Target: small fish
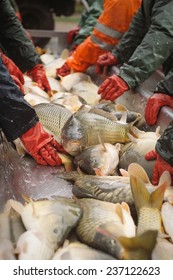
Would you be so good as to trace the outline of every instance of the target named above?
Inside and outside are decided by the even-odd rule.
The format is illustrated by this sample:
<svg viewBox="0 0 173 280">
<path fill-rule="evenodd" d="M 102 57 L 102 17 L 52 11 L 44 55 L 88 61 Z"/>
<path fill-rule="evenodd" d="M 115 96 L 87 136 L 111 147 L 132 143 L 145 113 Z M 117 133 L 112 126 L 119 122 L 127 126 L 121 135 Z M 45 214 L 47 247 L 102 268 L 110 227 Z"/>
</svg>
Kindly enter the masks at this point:
<svg viewBox="0 0 173 280">
<path fill-rule="evenodd" d="M 118 242 L 110 237 L 108 237 L 104 234 L 104 230 L 108 231 L 112 235 L 117 238 L 123 234 L 127 236 L 134 236 L 135 232 L 135 226 L 131 216 L 127 205 L 123 206 L 119 205 L 116 206 L 115 204 L 88 198 L 84 198 L 82 199 L 78 199 L 77 202 L 83 210 L 83 214 L 76 228 L 76 233 L 79 240 L 88 245 L 97 249 L 102 250 L 110 254 L 116 258 L 121 259 L 122 249 Z"/>
<path fill-rule="evenodd" d="M 119 161 L 119 152 L 122 146 L 118 143 L 114 145 L 107 143 L 101 143 L 103 144 L 94 145 L 87 148 L 83 150 L 80 154 L 75 157 L 74 162 L 83 172 L 94 175 L 95 174 L 103 176 L 112 175 L 115 171 L 118 165 Z"/>
<path fill-rule="evenodd" d="M 172 205 L 168 202 L 164 202 L 161 209 L 161 214 L 164 228 L 166 232 L 170 237 L 172 242 L 173 242 L 173 205 Z"/>
<path fill-rule="evenodd" d="M 160 233 L 162 231 L 162 227 L 161 214 L 160 212 L 164 197 L 164 192 L 165 192 L 167 185 L 167 181 L 162 184 L 150 194 L 147 189 L 144 182 L 140 179 L 136 177 L 131 175 L 130 177 L 130 181 L 131 189 L 134 200 L 134 201 L 138 216 L 137 233 L 137 235 L 142 235 L 145 231 L 150 230 L 156 230 Z"/>
<path fill-rule="evenodd" d="M 126 114 L 122 117 L 121 121 L 112 121 L 108 118 L 93 113 L 83 112 L 78 112 L 72 115 L 68 120 L 64 126 L 62 130 L 62 143 L 64 148 L 67 152 L 73 156 L 77 155 L 85 148 L 94 145 L 100 144 L 100 140 L 99 136 L 101 136 L 103 142 L 112 144 L 129 142 L 130 141 L 127 133 L 131 131 L 132 124 L 126 124 Z"/>
<path fill-rule="evenodd" d="M 65 245 L 61 248 L 59 248 L 55 253 L 55 254 L 52 259 L 55 260 L 112 260 L 116 259 L 114 258 L 110 255 L 105 253 L 105 252 L 98 250 L 95 249 L 85 244 L 78 241 L 76 242 L 71 242 L 73 243 L 65 242 Z"/>
<path fill-rule="evenodd" d="M 42 232 L 47 239 L 53 246 L 54 249 L 56 249 L 60 246 L 67 236 L 72 228 L 76 225 L 78 221 L 81 216 L 82 212 L 78 205 L 77 205 L 73 199 L 65 198 L 61 197 L 57 197 L 53 200 L 45 200 L 33 201 L 31 200 L 25 205 L 13 200 L 11 201 L 11 205 L 21 216 L 24 225 L 27 230 L 37 230 L 40 232 Z"/>
</svg>

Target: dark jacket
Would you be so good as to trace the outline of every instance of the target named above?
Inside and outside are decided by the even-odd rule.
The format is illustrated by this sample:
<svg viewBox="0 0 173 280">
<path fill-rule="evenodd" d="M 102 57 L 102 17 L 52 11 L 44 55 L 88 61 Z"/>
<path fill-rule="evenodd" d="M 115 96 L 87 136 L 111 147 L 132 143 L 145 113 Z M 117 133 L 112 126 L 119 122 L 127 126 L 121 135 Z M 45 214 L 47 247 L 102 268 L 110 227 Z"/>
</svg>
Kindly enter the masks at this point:
<svg viewBox="0 0 173 280">
<path fill-rule="evenodd" d="M 173 120 L 165 130 L 161 136 L 158 140 L 156 144 L 156 150 L 162 158 L 172 166 L 173 166 Z"/>
<path fill-rule="evenodd" d="M 164 68 L 164 73 L 167 74 L 173 66 L 173 0 L 143 0 L 142 4 L 139 10 L 132 20 L 130 27 L 123 37 L 120 42 L 112 52 L 118 59 L 121 63 L 125 63 L 120 68 L 120 75 L 127 83 L 131 88 L 137 86 L 148 78 L 156 70 L 163 64 Z M 173 95 L 173 85 L 170 93 L 169 94 Z M 159 92 L 159 86 L 161 85 L 159 82 L 157 89 Z M 167 80 L 171 80 L 169 76 Z"/>
<path fill-rule="evenodd" d="M 38 118 L 36 114 L 34 109 L 26 102 L 23 95 L 12 79 L 0 56 L 0 127 L 3 131 L 8 140 L 8 141 L 12 141 L 19 137 L 33 126 L 38 122 Z"/>
<path fill-rule="evenodd" d="M 20 22 L 16 16 L 14 10 L 9 1 L 10 0 L 0 0 L 0 46 L 7 56 L 9 56 L 15 63 L 20 69 L 23 72 L 30 70 L 37 64 L 41 62 L 39 57 L 35 50 L 35 48 L 33 44 L 26 34 L 26 33 Z"/>
<path fill-rule="evenodd" d="M 84 10 L 84 11 L 82 14 L 78 25 L 80 26 L 80 30 L 79 32 L 75 37 L 74 42 L 73 40 L 73 45 L 78 45 L 82 43 L 92 32 L 96 23 L 98 18 L 102 12 L 103 10 L 103 0 L 97 0 L 95 1 L 91 0 L 87 0 L 89 7 L 89 11 Z"/>
</svg>

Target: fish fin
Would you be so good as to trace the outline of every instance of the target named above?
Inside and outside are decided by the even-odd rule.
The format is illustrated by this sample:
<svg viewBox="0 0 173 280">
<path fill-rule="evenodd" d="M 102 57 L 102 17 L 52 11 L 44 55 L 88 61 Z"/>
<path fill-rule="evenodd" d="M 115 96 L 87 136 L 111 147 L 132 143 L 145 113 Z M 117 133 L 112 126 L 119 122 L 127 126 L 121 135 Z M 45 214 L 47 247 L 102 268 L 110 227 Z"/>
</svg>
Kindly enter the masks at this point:
<svg viewBox="0 0 173 280">
<path fill-rule="evenodd" d="M 151 259 L 151 254 L 155 246 L 158 234 L 158 231 L 156 230 L 148 230 L 139 236 L 131 237 L 132 238 L 125 237 L 123 236 L 118 238 L 118 240 L 123 247 L 124 249 L 123 255 L 123 259 L 130 260 L 137 259 L 135 260 L 144 259 Z"/>
<path fill-rule="evenodd" d="M 104 152 L 108 151 L 107 150 L 107 149 L 103 140 L 103 139 L 98 131 L 97 130 L 97 135 L 99 142 L 102 146 L 103 153 Z"/>
<path fill-rule="evenodd" d="M 132 175 L 133 175 L 140 178 L 143 182 L 149 184 L 147 183 L 151 184 L 150 180 L 144 168 L 137 163 L 131 163 L 128 167 L 128 172 L 129 176 Z"/>
<path fill-rule="evenodd" d="M 135 205 L 137 212 L 139 212 L 139 209 L 143 207 L 158 208 L 160 211 L 161 206 L 163 202 L 164 195 L 165 189 L 166 191 L 167 184 L 166 182 L 164 183 L 154 191 L 150 194 L 147 189 L 143 181 L 132 175 L 130 177 L 130 182 L 132 194 L 134 199 Z"/>
<path fill-rule="evenodd" d="M 7 200 L 7 201 L 4 208 L 4 213 L 7 215 L 9 215 L 11 210 L 11 208 L 15 210 L 15 211 L 21 215 L 23 211 L 24 207 L 24 205 L 18 201 L 17 201 L 13 199 L 11 199 Z"/>
<path fill-rule="evenodd" d="M 94 170 L 96 175 L 99 176 L 104 176 L 103 171 L 102 173 L 101 169 L 97 168 L 93 168 L 93 170 Z"/>
<path fill-rule="evenodd" d="M 64 165 L 66 172 L 70 172 L 74 170 L 74 167 L 72 159 L 71 160 L 70 156 L 64 154 L 58 153 L 58 157 L 59 156 L 61 160 Z"/>
<path fill-rule="evenodd" d="M 111 113 L 107 112 L 106 112 L 103 110 L 98 108 L 94 108 L 90 110 L 90 113 L 96 114 L 104 117 L 112 121 L 116 122 L 117 120 L 116 116 Z"/>
<path fill-rule="evenodd" d="M 33 209 L 32 215 L 34 218 L 38 218 L 38 216 L 36 212 L 36 208 L 35 207 L 34 202 L 31 198 L 30 200 L 31 205 L 32 207 L 32 211 Z"/>
<path fill-rule="evenodd" d="M 128 111 L 126 107 L 124 105 L 120 104 L 115 104 L 115 110 L 119 112 L 120 111 L 128 112 L 126 111 Z"/>
<path fill-rule="evenodd" d="M 127 123 L 127 112 L 123 112 L 123 113 L 120 120 L 117 122 L 123 123 Z"/>
<path fill-rule="evenodd" d="M 133 143 L 137 143 L 138 142 L 138 138 L 135 138 L 132 134 L 128 132 L 127 135 L 129 138 Z"/>
<path fill-rule="evenodd" d="M 29 196 L 25 194 L 22 194 L 22 196 L 25 202 L 29 203 L 31 200 Z"/>
<path fill-rule="evenodd" d="M 146 207 L 150 207 L 150 194 L 146 188 L 144 182 L 136 177 L 132 175 L 130 175 L 130 183 L 132 194 L 134 199 L 135 205 L 137 212 L 139 212 L 139 209 L 145 206 Z"/>
<path fill-rule="evenodd" d="M 160 133 L 160 129 L 161 129 L 159 125 L 158 127 L 157 127 L 155 132 L 157 137 L 159 138 L 161 136 Z"/>
<path fill-rule="evenodd" d="M 117 151 L 117 153 L 119 153 L 122 147 L 123 146 L 119 143 L 117 143 L 114 145 Z"/>
<path fill-rule="evenodd" d="M 130 214 L 131 214 L 129 206 L 126 202 L 122 202 L 121 205 L 124 210 Z"/>
<path fill-rule="evenodd" d="M 127 171 L 124 169 L 120 168 L 119 170 L 120 174 L 124 177 L 129 177 L 129 175 L 128 171 Z"/>
<path fill-rule="evenodd" d="M 121 206 L 121 204 L 120 203 L 116 203 L 115 206 L 115 211 L 117 215 L 118 215 L 120 219 L 122 224 L 124 224 L 124 220 L 123 213 Z"/>
<path fill-rule="evenodd" d="M 161 175 L 159 179 L 159 181 L 158 186 L 159 186 L 165 182 L 167 182 L 168 186 L 171 186 L 171 176 L 169 172 L 168 171 L 164 171 Z"/>
<path fill-rule="evenodd" d="M 81 176 L 78 172 L 79 171 L 72 171 L 70 172 L 66 173 L 68 172 L 53 173 L 51 173 L 51 174 L 61 179 L 63 179 L 69 181 L 75 182 L 77 179 L 77 178 Z"/>
<path fill-rule="evenodd" d="M 134 135 L 136 135 L 137 138 L 140 138 L 141 136 L 141 135 L 145 134 L 145 131 L 143 131 L 139 129 L 135 126 L 134 125 L 131 129 L 131 131 L 132 131 Z"/>
</svg>

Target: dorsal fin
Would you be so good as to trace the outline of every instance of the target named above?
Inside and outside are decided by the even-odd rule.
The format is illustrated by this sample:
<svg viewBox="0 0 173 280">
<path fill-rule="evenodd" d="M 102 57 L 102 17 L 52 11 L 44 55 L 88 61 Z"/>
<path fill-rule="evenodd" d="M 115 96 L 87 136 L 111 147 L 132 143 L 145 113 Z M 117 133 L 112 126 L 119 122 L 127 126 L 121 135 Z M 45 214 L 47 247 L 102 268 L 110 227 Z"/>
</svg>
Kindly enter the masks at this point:
<svg viewBox="0 0 173 280">
<path fill-rule="evenodd" d="M 120 219 L 122 224 L 124 224 L 124 219 L 122 210 L 121 205 L 120 203 L 116 203 L 115 206 L 115 211 L 117 215 L 118 215 Z"/>
<path fill-rule="evenodd" d="M 128 112 L 126 111 L 128 111 L 126 107 L 124 105 L 120 104 L 115 104 L 115 110 L 119 112 L 120 111 Z"/>
<path fill-rule="evenodd" d="M 128 167 L 128 172 L 129 176 L 132 175 L 133 175 L 140 178 L 144 183 L 149 184 L 147 183 L 151 184 L 150 180 L 146 172 L 142 166 L 141 166 L 137 163 L 131 163 Z"/>
</svg>

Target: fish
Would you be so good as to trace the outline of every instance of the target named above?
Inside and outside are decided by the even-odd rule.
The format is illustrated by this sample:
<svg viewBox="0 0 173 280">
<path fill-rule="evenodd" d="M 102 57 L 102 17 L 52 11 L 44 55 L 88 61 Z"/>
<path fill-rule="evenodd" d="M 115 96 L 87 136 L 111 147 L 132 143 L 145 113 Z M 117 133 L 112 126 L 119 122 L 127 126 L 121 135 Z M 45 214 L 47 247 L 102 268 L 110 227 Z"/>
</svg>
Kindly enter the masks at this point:
<svg viewBox="0 0 173 280">
<path fill-rule="evenodd" d="M 104 176 L 92 175 L 80 174 L 74 171 L 75 172 L 65 173 L 67 172 L 53 174 L 56 176 L 73 182 L 73 186 L 72 191 L 75 196 L 81 198 L 92 198 L 109 202 L 115 203 L 119 202 L 120 203 L 124 201 L 129 205 L 131 209 L 134 208 L 134 201 L 130 185 L 130 175 L 138 176 L 145 184 L 146 188 L 150 193 L 154 191 L 157 187 L 152 185 L 145 170 L 138 164 L 133 163 L 128 166 L 127 176 Z M 173 188 L 169 185 L 171 185 L 171 180 L 169 172 L 165 171 L 161 176 L 158 185 L 159 187 L 163 182 L 167 182 L 167 188 L 164 194 L 164 201 L 169 201 L 171 204 L 173 201 Z"/>
<path fill-rule="evenodd" d="M 30 94 L 31 94 L 31 93 L 40 97 L 43 99 L 48 100 L 50 99 L 50 97 L 47 92 L 46 92 L 40 88 L 36 82 L 30 81 L 26 81 L 23 86 L 24 88 L 24 93 L 25 95 Z M 25 99 L 25 96 L 24 97 Z"/>
<path fill-rule="evenodd" d="M 161 215 L 163 223 L 164 228 L 166 232 L 169 236 L 170 237 L 172 242 L 173 242 L 173 205 L 172 205 L 168 202 L 164 202 L 161 209 Z"/>
<path fill-rule="evenodd" d="M 95 199 L 89 198 L 83 198 L 81 199 L 77 199 L 77 202 L 83 210 L 83 214 L 78 224 L 75 229 L 76 234 L 79 240 L 84 243 L 96 249 L 101 250 L 111 255 L 116 258 L 121 259 L 122 252 L 122 248 L 116 240 L 116 239 L 109 238 L 108 239 L 106 235 L 102 234 L 102 228 L 105 229 L 117 238 L 123 235 L 131 237 L 135 234 L 135 225 L 132 218 L 127 204 L 118 205 L 108 202 L 100 201 Z"/>
<path fill-rule="evenodd" d="M 1 212 L 0 215 L 0 260 L 15 260 L 14 248 L 10 238 L 10 228 L 8 216 L 5 213 Z"/>
<path fill-rule="evenodd" d="M 115 258 L 108 254 L 102 251 L 98 250 L 95 249 L 85 244 L 78 241 L 70 243 L 67 239 L 65 242 L 65 243 L 62 248 L 59 248 L 55 253 L 52 259 L 55 260 L 114 260 Z"/>
<path fill-rule="evenodd" d="M 132 124 L 127 124 L 125 120 L 125 114 L 121 121 L 112 121 L 105 117 L 92 113 L 85 112 L 79 111 L 71 116 L 63 127 L 61 136 L 62 140 L 62 144 L 67 153 L 73 156 L 77 155 L 85 148 L 94 145 L 100 144 L 100 135 L 103 142 L 112 144 L 129 142 L 130 141 L 127 133 L 131 131 Z"/>
<path fill-rule="evenodd" d="M 120 142 L 115 145 L 113 145 L 109 143 L 101 143 L 103 144 L 94 145 L 89 147 L 85 149 L 78 155 L 74 158 L 74 164 L 78 167 L 84 172 L 88 174 L 95 175 L 95 174 L 103 176 L 114 174 L 119 162 L 119 152 L 121 148 Z"/>
<path fill-rule="evenodd" d="M 56 197 L 56 199 L 50 200 L 40 200 L 34 201 L 30 199 L 28 203 L 24 205 L 17 201 L 11 199 L 11 205 L 21 216 L 24 225 L 27 230 L 39 230 L 47 239 L 52 245 L 55 250 L 60 246 L 66 238 L 72 228 L 76 226 L 82 214 L 82 210 L 80 208 L 73 199 L 61 197 Z"/>
<path fill-rule="evenodd" d="M 92 81 L 89 75 L 84 74 L 86 73 L 77 72 L 68 75 L 64 77 L 61 77 L 61 84 L 64 89 L 69 92 L 69 91 L 74 94 L 84 99 L 88 105 L 94 105 L 98 103 L 98 102 L 101 98 L 99 94 L 98 93 L 98 86 L 95 85 Z"/>
<path fill-rule="evenodd" d="M 15 254 L 17 255 L 18 260 L 49 260 L 53 257 L 54 253 L 54 249 L 52 245 L 47 239 L 41 231 L 37 230 L 29 230 L 25 232 L 19 237 L 15 250 Z"/>
<path fill-rule="evenodd" d="M 150 194 L 147 189 L 144 182 L 138 177 L 138 178 L 132 175 L 130 177 L 130 184 L 132 193 L 134 200 L 135 205 L 138 216 L 137 231 L 137 235 L 141 235 L 142 234 L 148 230 L 158 230 L 156 231 L 161 232 L 163 231 L 162 227 L 162 223 L 161 214 L 160 212 L 164 197 L 164 193 L 166 189 L 167 185 L 167 181 L 163 183 Z"/>
<path fill-rule="evenodd" d="M 123 247 L 124 249 L 122 258 L 125 260 L 151 260 L 152 258 L 152 254 L 154 247 L 155 247 L 158 234 L 158 231 L 156 230 L 149 230 L 147 231 L 146 231 L 140 235 L 133 237 L 130 238 L 126 237 L 121 237 L 118 239 L 120 243 Z"/>
<path fill-rule="evenodd" d="M 157 128 L 155 132 L 148 131 L 148 132 L 143 131 L 139 130 L 135 125 L 131 129 L 131 134 L 127 134 L 131 140 L 131 142 L 127 143 L 125 143 L 124 148 L 123 146 L 119 155 L 119 168 L 126 169 L 126 171 L 130 163 L 137 163 L 143 167 L 146 171 L 148 175 L 150 180 L 152 179 L 153 169 L 155 164 L 155 160 L 148 161 L 145 158 L 146 153 L 150 151 L 155 149 L 155 147 L 156 143 L 160 136 L 160 127 Z M 133 137 L 133 132 L 137 136 Z"/>
<path fill-rule="evenodd" d="M 164 238 L 162 238 L 158 236 L 156 244 L 152 252 L 152 260 L 173 260 L 173 244 L 166 239 Z"/>
<path fill-rule="evenodd" d="M 39 119 L 45 130 L 51 134 L 53 134 L 56 141 L 57 140 L 60 144 L 61 142 L 61 137 L 62 129 L 69 118 L 71 117 L 72 113 L 67 109 L 59 105 L 55 104 L 39 104 L 35 106 L 34 107 L 34 108 L 39 118 Z"/>
</svg>

